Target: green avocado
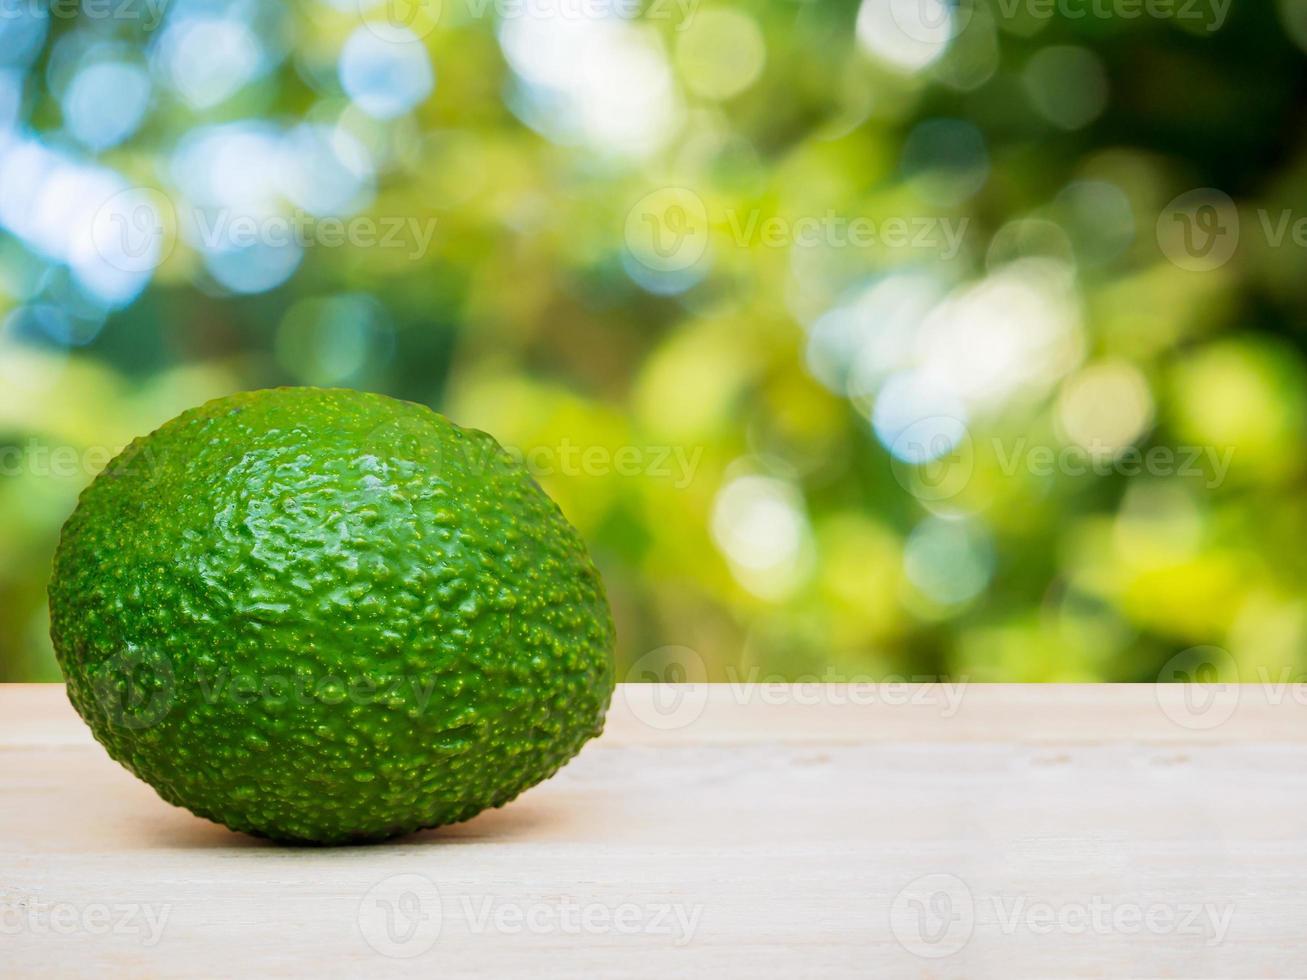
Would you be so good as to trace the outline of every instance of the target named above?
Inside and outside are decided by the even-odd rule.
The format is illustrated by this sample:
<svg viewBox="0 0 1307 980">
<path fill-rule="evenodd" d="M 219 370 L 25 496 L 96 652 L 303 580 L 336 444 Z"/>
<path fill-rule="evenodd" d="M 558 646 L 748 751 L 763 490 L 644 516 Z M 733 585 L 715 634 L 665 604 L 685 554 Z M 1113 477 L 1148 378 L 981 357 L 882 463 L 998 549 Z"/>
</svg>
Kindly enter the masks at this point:
<svg viewBox="0 0 1307 980">
<path fill-rule="evenodd" d="M 467 819 L 549 777 L 601 731 L 613 688 L 614 627 L 601 580 L 577 533 L 522 466 L 485 433 L 461 428 L 423 406 L 351 390 L 288 388 L 236 394 L 190 410 L 127 447 L 87 488 L 63 531 L 50 588 L 51 633 L 71 701 L 108 753 L 170 802 L 237 830 L 284 841 L 326 844 L 371 841 Z"/>
</svg>

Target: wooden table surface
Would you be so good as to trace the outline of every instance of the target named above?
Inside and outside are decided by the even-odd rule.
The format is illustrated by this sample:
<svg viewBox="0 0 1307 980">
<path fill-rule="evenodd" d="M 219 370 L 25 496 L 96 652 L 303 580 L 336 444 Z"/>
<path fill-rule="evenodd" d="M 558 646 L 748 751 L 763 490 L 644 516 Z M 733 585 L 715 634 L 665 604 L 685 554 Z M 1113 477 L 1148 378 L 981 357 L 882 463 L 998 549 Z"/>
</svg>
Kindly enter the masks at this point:
<svg viewBox="0 0 1307 980">
<path fill-rule="evenodd" d="M 460 825 L 370 847 L 290 849 L 228 831 L 166 804 L 106 756 L 68 706 L 61 686 L 0 686 L 0 976 L 384 976 L 409 971 L 427 976 L 1002 977 L 1105 976 L 1270 977 L 1307 975 L 1307 715 L 1299 688 L 1139 686 L 622 686 L 615 697 L 607 732 L 555 777 L 508 806 Z"/>
</svg>

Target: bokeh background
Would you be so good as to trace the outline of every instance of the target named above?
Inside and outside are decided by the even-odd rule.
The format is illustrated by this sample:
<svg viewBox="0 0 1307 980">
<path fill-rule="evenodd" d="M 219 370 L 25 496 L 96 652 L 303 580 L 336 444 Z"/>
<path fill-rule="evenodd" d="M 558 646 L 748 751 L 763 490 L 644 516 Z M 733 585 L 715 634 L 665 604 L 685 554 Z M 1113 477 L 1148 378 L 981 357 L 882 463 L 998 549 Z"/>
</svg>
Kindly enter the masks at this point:
<svg viewBox="0 0 1307 980">
<path fill-rule="evenodd" d="M 1215 646 L 1245 679 L 1297 677 L 1307 648 L 1304 317 L 1307 312 L 1307 3 L 1200 0 L 778 0 L 311 0 L 283 5 L 241 0 L 0 0 L 0 680 L 55 680 L 44 597 L 57 533 L 81 489 L 122 445 L 187 407 L 233 390 L 288 384 L 356 386 L 426 403 L 518 451 L 591 544 L 615 604 L 622 676 L 801 679 L 1154 680 L 1179 650 Z"/>
</svg>

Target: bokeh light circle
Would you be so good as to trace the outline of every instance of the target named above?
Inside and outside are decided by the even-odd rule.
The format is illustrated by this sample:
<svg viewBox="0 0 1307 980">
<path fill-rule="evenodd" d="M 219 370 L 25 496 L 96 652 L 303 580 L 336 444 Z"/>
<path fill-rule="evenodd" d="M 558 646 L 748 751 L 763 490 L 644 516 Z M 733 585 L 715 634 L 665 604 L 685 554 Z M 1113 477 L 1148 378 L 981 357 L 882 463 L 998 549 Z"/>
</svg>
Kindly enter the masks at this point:
<svg viewBox="0 0 1307 980">
<path fill-rule="evenodd" d="M 861 48 L 883 65 L 902 73 L 915 73 L 931 65 L 943 55 L 956 31 L 955 8 L 946 0 L 863 0 L 857 16 L 856 36 Z"/>
<path fill-rule="evenodd" d="M 118 145 L 134 133 L 144 118 L 150 102 L 151 86 L 149 76 L 141 66 L 127 62 L 106 60 L 91 63 L 77 73 L 61 101 L 65 124 L 77 140 L 94 152 Z"/>
<path fill-rule="evenodd" d="M 435 83 L 434 74 L 427 51 L 419 38 L 408 28 L 379 23 L 370 23 L 356 29 L 346 42 L 340 56 L 339 71 L 341 86 L 354 103 L 370 116 L 383 120 L 394 119 L 411 111 L 432 93 Z"/>
<path fill-rule="evenodd" d="M 677 65 L 686 84 L 695 93 L 708 98 L 719 100 L 729 99 L 750 87 L 761 75 L 766 59 L 766 42 L 758 22 L 746 13 L 729 9 L 711 9 L 699 12 L 688 24 L 677 39 L 676 54 Z"/>
</svg>

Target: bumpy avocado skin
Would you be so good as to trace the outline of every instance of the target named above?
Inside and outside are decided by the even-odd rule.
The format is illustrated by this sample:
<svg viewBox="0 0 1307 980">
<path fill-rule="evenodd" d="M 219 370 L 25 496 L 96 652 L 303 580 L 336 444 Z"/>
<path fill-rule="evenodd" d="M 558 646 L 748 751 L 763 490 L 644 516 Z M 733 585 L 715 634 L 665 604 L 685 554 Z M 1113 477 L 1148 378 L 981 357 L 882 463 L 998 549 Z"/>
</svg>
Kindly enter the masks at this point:
<svg viewBox="0 0 1307 980">
<path fill-rule="evenodd" d="M 63 531 L 50 590 L 51 633 L 72 703 L 110 754 L 169 801 L 234 829 L 292 842 L 337 843 L 376 840 L 467 819 L 550 776 L 601 730 L 613 687 L 613 623 L 600 579 L 577 533 L 525 470 L 486 433 L 461 428 L 423 406 L 350 390 L 288 388 L 236 394 L 186 412 L 130 446 L 87 488 Z"/>
</svg>

